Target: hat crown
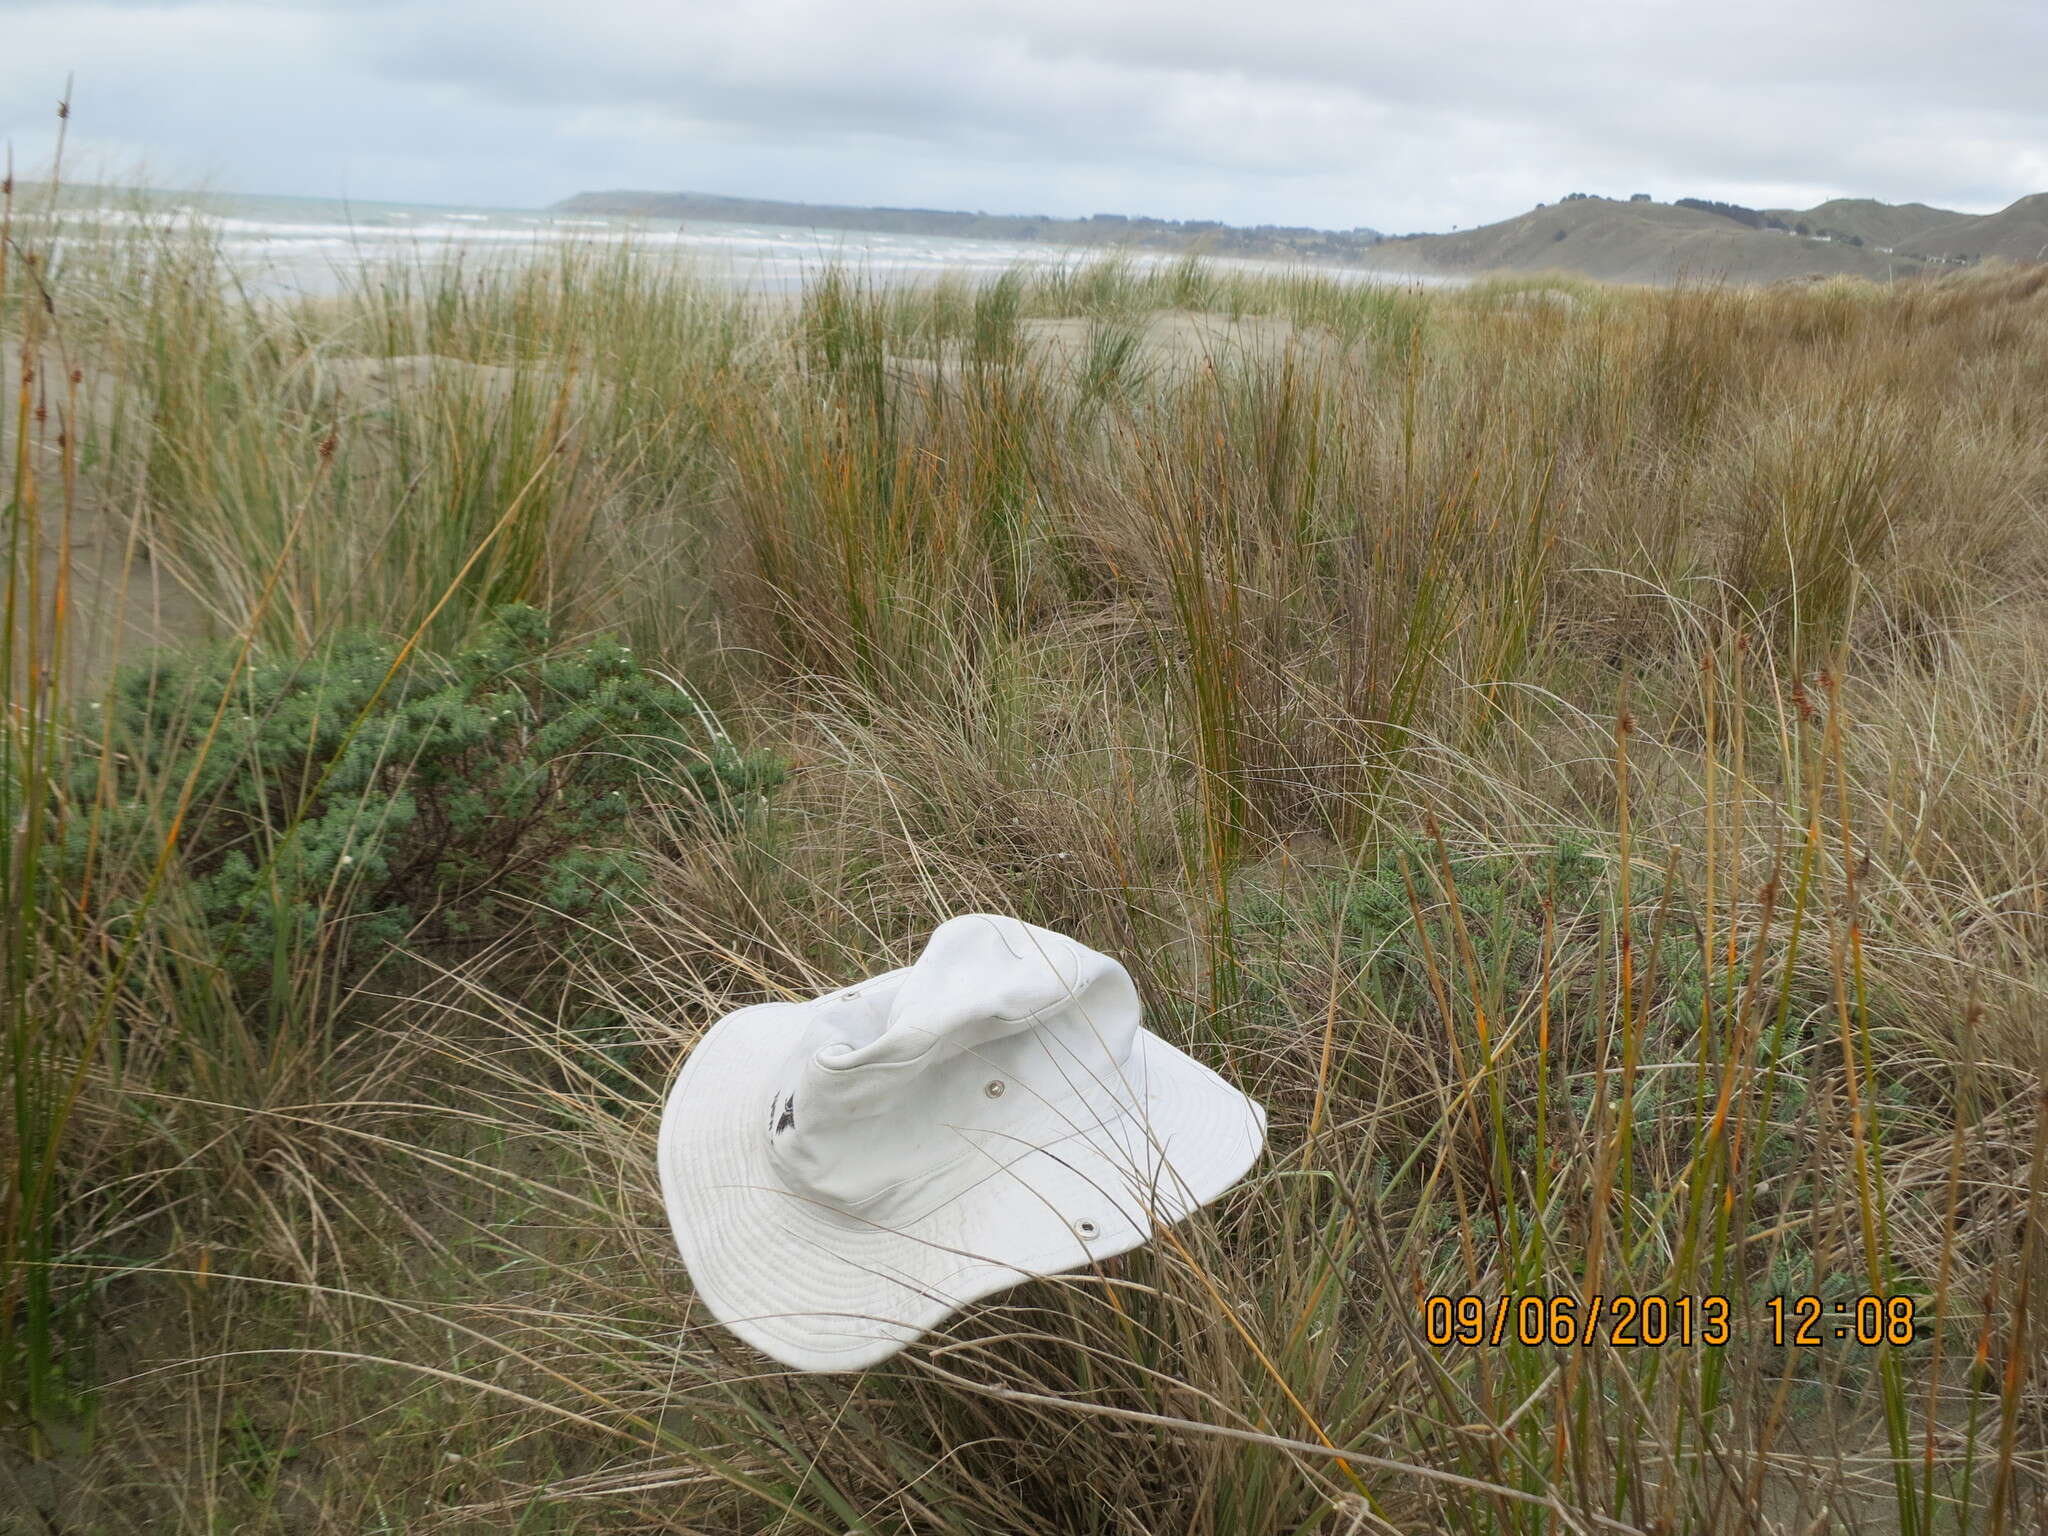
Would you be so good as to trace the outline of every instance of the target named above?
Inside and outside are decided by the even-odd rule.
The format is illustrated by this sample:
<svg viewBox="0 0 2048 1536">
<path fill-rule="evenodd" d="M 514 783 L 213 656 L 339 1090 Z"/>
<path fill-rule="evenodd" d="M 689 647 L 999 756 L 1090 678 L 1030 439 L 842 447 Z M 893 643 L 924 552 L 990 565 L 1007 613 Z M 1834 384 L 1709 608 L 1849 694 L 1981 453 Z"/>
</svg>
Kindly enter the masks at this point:
<svg viewBox="0 0 2048 1536">
<path fill-rule="evenodd" d="M 912 1218 L 1017 1158 L 1099 1124 L 1135 1101 L 1138 1089 L 1126 1080 L 1141 1014 L 1136 988 L 1120 963 L 1064 936 L 1003 916 L 974 914 L 943 923 L 913 965 L 820 999 L 764 1112 L 770 1157 L 794 1192 L 856 1222 L 887 1224 Z"/>
</svg>

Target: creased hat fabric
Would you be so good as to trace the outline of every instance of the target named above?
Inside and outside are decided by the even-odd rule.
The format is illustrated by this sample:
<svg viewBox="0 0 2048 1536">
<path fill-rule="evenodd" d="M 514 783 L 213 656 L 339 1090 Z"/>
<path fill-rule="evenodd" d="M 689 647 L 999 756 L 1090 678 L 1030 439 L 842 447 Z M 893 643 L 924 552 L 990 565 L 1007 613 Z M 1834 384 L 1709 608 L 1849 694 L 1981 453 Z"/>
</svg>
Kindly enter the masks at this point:
<svg viewBox="0 0 2048 1536">
<path fill-rule="evenodd" d="M 1009 917 L 975 914 L 941 924 L 915 963 L 811 1001 L 750 1006 L 718 1020 L 686 1059 L 666 1104 L 659 1137 L 660 1180 L 679 1249 L 698 1293 L 716 1319 L 763 1353 L 803 1371 L 850 1371 L 878 1363 L 967 1304 L 1035 1275 L 1058 1274 L 1129 1250 L 1230 1187 L 1253 1165 L 1264 1143 L 1265 1113 L 1258 1104 L 1142 1026 L 1137 989 L 1120 963 L 1071 939 Z"/>
</svg>

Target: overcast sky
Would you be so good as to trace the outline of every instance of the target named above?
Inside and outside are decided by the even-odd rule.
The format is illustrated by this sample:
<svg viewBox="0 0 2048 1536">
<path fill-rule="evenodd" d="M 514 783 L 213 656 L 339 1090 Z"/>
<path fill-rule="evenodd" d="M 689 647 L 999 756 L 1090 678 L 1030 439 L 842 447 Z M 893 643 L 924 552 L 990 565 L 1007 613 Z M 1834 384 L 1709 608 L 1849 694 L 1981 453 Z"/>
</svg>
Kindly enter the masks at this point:
<svg viewBox="0 0 2048 1536">
<path fill-rule="evenodd" d="M 26 168 L 48 157 L 55 97 L 76 73 L 73 143 L 102 172 L 144 163 L 156 185 L 530 207 L 590 188 L 685 189 L 810 200 L 1073 214 L 1108 211 L 1410 231 L 1490 222 L 1575 190 L 1801 206 L 1842 194 L 1987 211 L 2048 186 L 2048 0 L 1593 0 L 1571 5 L 1513 0 L 1233 0 L 480 0 L 0 0 L 0 134 Z"/>
</svg>

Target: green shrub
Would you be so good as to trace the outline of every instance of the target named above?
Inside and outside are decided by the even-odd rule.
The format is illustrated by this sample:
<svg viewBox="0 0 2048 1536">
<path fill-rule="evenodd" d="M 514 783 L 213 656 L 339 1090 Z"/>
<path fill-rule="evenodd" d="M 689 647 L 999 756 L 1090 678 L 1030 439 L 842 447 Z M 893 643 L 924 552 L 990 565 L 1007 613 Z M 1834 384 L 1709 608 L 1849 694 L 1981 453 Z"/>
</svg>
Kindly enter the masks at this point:
<svg viewBox="0 0 2048 1536">
<path fill-rule="evenodd" d="M 557 655 L 543 614 L 516 605 L 500 611 L 473 647 L 444 662 L 365 635 L 341 638 L 312 656 L 237 664 L 234 648 L 158 657 L 118 675 L 102 751 L 84 753 L 70 780 L 73 798 L 103 805 L 94 837 L 102 844 L 160 846 L 186 782 L 193 794 L 179 832 L 179 865 L 219 960 L 237 981 L 253 981 L 315 943 L 323 923 L 342 923 L 340 955 L 360 964 L 396 946 L 490 940 L 539 907 L 591 919 L 634 888 L 641 870 L 627 817 L 642 800 L 669 801 L 671 827 L 722 821 L 761 799 L 781 778 L 777 763 L 735 750 L 689 693 L 642 670 L 628 648 L 607 640 Z M 75 868 L 89 856 L 82 830 L 71 839 Z"/>
<path fill-rule="evenodd" d="M 1436 854 L 1424 844 L 1385 852 L 1368 866 L 1321 880 L 1305 893 L 1247 891 L 1235 913 L 1240 947 L 1249 955 L 1270 957 L 1252 972 L 1254 986 L 1279 992 L 1291 972 L 1321 972 L 1332 932 L 1342 933 L 1349 974 L 1390 1018 L 1430 1017 L 1438 1011 L 1425 954 L 1433 953 L 1440 978 L 1462 999 L 1471 983 L 1467 961 L 1458 951 Z M 1457 903 L 1484 993 L 1513 997 L 1531 990 L 1540 976 L 1544 901 L 1552 900 L 1561 941 L 1599 933 L 1602 908 L 1610 897 L 1611 872 L 1604 860 L 1569 840 L 1524 860 L 1497 854 L 1455 856 L 1449 862 Z M 1420 903 L 1429 926 L 1427 942 L 1415 931 L 1415 905 Z M 1636 913 L 1639 940 L 1648 938 L 1648 913 Z"/>
</svg>

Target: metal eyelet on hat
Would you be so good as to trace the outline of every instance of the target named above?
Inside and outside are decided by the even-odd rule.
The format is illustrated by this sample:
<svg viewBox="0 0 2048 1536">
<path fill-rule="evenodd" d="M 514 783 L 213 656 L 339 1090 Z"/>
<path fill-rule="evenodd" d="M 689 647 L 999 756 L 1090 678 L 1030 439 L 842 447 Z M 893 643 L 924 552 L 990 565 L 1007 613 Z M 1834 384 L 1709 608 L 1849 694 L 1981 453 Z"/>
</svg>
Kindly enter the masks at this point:
<svg viewBox="0 0 2048 1536">
<path fill-rule="evenodd" d="M 1099 1235 L 1100 1229 L 1097 1223 L 1091 1219 L 1084 1218 L 1074 1222 L 1074 1229 L 1077 1235 L 1086 1240 L 1091 1240 Z"/>
<path fill-rule="evenodd" d="M 998 1078 L 987 1083 L 984 1089 L 985 1096 L 991 1099 L 996 1099 L 1002 1097 L 1006 1090 L 1006 1083 Z"/>
</svg>

